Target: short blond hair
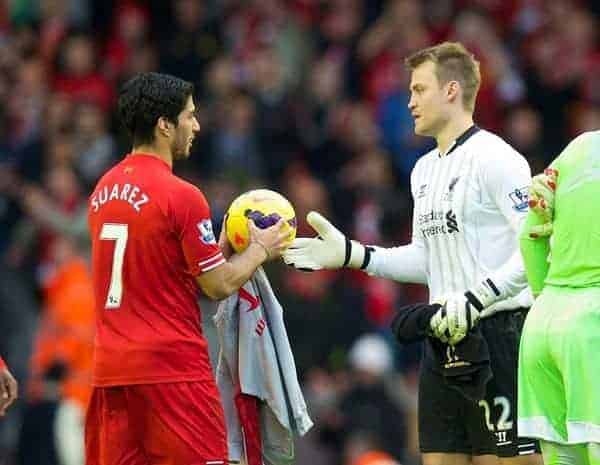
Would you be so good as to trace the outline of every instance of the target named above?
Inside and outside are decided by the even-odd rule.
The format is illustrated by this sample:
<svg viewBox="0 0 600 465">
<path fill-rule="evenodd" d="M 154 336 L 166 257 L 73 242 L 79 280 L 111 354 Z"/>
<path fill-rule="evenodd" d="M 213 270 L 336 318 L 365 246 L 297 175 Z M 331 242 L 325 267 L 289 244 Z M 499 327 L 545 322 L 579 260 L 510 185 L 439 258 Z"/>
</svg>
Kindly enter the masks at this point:
<svg viewBox="0 0 600 465">
<path fill-rule="evenodd" d="M 463 106 L 470 111 L 474 111 L 476 97 L 480 86 L 481 80 L 479 61 L 460 42 L 443 42 L 443 43 L 417 51 L 405 59 L 405 64 L 411 72 L 420 65 L 425 62 L 430 61 L 434 63 L 436 76 L 439 82 L 443 85 L 453 80 L 459 82 L 463 91 Z"/>
</svg>

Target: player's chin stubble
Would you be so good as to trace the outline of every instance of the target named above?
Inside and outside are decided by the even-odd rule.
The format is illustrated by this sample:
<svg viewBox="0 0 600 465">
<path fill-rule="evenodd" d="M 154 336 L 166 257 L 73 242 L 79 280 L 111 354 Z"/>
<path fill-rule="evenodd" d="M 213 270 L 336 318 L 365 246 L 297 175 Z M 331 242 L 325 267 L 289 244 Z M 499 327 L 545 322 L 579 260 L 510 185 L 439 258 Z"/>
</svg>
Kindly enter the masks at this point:
<svg viewBox="0 0 600 465">
<path fill-rule="evenodd" d="M 189 158 L 191 150 L 191 148 L 188 143 L 184 144 L 180 144 L 175 144 L 172 150 L 174 160 L 180 160 Z"/>
</svg>

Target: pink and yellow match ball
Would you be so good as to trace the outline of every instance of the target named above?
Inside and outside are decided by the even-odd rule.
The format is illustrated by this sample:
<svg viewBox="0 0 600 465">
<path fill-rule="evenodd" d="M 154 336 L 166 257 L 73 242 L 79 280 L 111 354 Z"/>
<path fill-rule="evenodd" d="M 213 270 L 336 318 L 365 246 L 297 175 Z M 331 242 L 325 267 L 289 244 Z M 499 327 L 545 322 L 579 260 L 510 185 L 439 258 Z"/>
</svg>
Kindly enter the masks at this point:
<svg viewBox="0 0 600 465">
<path fill-rule="evenodd" d="M 239 253 L 246 249 L 249 244 L 249 238 L 248 219 L 252 219 L 259 228 L 264 229 L 274 225 L 281 217 L 285 222 L 285 228 L 291 232 L 289 243 L 296 237 L 297 222 L 294 209 L 290 202 L 282 195 L 274 191 L 266 189 L 257 189 L 246 192 L 235 199 L 230 206 L 226 214 L 225 226 L 227 237 L 234 250 Z"/>
</svg>

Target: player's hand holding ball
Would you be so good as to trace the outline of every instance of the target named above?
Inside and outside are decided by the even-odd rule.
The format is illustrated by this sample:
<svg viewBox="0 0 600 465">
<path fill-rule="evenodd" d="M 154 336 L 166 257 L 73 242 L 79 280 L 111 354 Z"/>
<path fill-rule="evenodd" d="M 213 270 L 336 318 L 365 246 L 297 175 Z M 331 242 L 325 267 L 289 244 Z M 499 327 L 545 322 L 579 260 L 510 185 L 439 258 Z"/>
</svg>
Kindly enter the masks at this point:
<svg viewBox="0 0 600 465">
<path fill-rule="evenodd" d="M 220 239 L 220 243 L 226 237 L 231 248 L 238 253 L 243 252 L 250 244 L 255 243 L 263 247 L 269 261 L 278 257 L 290 246 L 295 237 L 297 224 L 294 209 L 288 200 L 279 193 L 265 189 L 257 189 L 242 194 L 233 201 L 227 212 L 224 223 L 224 231 Z"/>
<path fill-rule="evenodd" d="M 257 243 L 266 251 L 266 260 L 269 261 L 280 257 L 283 252 L 288 248 L 293 238 L 291 238 L 291 233 L 287 230 L 285 221 L 283 219 L 279 219 L 275 224 L 264 229 L 259 228 L 252 220 L 249 220 L 248 225 L 250 237 L 250 244 Z"/>
</svg>

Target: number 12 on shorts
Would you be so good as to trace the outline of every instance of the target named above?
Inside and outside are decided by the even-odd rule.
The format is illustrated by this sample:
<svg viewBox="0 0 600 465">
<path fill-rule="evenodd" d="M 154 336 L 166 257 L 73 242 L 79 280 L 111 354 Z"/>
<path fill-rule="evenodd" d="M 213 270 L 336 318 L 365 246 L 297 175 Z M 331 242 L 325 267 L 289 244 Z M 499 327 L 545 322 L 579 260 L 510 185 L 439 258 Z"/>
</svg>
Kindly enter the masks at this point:
<svg viewBox="0 0 600 465">
<path fill-rule="evenodd" d="M 100 240 L 110 240 L 115 241 L 109 289 L 105 304 L 105 309 L 115 309 L 120 307 L 123 293 L 123 286 L 122 273 L 124 258 L 128 237 L 128 224 L 103 223 L 100 235 Z"/>
</svg>

